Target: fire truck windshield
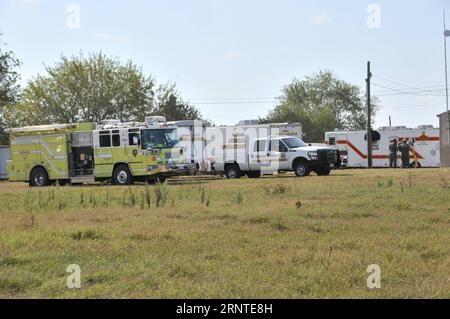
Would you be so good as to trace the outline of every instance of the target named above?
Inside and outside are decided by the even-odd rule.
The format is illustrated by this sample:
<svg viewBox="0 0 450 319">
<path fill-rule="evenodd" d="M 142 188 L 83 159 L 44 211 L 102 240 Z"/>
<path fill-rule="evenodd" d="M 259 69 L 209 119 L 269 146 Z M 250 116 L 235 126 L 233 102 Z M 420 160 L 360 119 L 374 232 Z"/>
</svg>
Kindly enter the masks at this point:
<svg viewBox="0 0 450 319">
<path fill-rule="evenodd" d="M 142 149 L 165 148 L 173 148 L 179 142 L 176 133 L 176 129 L 141 129 L 142 141 Z"/>
</svg>

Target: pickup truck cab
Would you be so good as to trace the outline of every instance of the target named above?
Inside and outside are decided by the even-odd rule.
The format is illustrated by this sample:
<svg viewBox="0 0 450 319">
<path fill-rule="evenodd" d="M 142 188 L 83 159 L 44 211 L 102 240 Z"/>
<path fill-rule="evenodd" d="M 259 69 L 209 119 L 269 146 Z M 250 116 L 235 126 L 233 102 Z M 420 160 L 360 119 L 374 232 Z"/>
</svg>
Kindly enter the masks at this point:
<svg viewBox="0 0 450 319">
<path fill-rule="evenodd" d="M 224 173 L 227 178 L 238 178 L 245 175 L 251 178 L 256 178 L 261 176 L 261 174 L 272 174 L 275 172 L 281 172 L 294 171 L 297 177 L 307 176 L 312 171 L 319 175 L 329 175 L 332 168 L 339 167 L 341 163 L 338 150 L 327 147 L 315 146 L 307 144 L 297 137 L 287 136 L 275 136 L 255 139 L 249 142 L 245 149 L 246 154 L 242 154 L 243 156 L 228 156 L 216 159 L 213 165 L 215 171 Z"/>
</svg>

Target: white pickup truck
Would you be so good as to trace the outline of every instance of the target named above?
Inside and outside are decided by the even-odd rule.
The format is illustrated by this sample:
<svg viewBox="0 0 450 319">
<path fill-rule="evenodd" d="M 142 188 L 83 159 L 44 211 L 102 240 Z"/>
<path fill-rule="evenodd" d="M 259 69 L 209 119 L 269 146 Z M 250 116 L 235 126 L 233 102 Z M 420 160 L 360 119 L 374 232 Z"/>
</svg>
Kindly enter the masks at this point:
<svg viewBox="0 0 450 319">
<path fill-rule="evenodd" d="M 261 174 L 272 174 L 275 172 L 281 172 L 294 171 L 297 176 L 307 176 L 312 171 L 319 175 L 329 175 L 332 168 L 339 167 L 341 163 L 338 150 L 327 147 L 315 146 L 307 144 L 297 137 L 287 136 L 277 136 L 273 137 L 258 138 L 246 143 L 246 148 L 225 150 L 217 156 L 215 156 L 212 168 L 217 172 L 225 174 L 227 178 L 239 178 L 245 175 L 251 178 L 256 178 L 261 176 Z"/>
</svg>

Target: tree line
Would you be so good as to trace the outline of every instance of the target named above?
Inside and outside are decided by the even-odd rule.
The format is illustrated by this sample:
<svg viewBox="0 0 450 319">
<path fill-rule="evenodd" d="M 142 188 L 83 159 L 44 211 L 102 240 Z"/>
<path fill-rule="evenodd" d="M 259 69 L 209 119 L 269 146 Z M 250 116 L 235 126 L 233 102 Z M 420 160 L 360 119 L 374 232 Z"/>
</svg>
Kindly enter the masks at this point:
<svg viewBox="0 0 450 319">
<path fill-rule="evenodd" d="M 141 68 L 131 61 L 123 62 L 117 58 L 107 56 L 101 52 L 69 57 L 63 56 L 53 66 L 45 66 L 45 73 L 34 76 L 22 89 L 18 83 L 20 79 L 19 70 L 21 63 L 3 42 L 0 46 L 0 144 L 7 144 L 7 135 L 4 130 L 11 127 L 56 123 L 99 122 L 105 119 L 118 119 L 122 121 L 143 121 L 147 115 L 164 115 L 169 120 L 202 119 L 202 114 L 198 109 L 182 98 L 174 83 L 158 84 L 153 76 L 144 74 Z M 366 124 L 364 95 L 359 87 L 339 79 L 330 71 L 321 71 L 301 80 L 295 79 L 289 84 L 283 87 L 276 105 L 266 116 L 259 119 L 261 123 L 276 122 L 298 122 L 302 124 L 306 141 L 317 142 L 322 141 L 325 131 L 337 129 L 364 129 Z M 376 102 L 373 108 L 376 111 Z"/>
</svg>

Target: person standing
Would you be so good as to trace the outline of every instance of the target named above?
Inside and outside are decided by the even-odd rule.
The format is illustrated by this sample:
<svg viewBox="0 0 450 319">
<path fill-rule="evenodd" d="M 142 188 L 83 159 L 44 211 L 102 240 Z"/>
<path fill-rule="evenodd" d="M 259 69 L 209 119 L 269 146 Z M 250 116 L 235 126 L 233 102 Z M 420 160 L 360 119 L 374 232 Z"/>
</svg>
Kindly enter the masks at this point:
<svg viewBox="0 0 450 319">
<path fill-rule="evenodd" d="M 390 154 L 389 155 L 389 167 L 392 168 L 397 168 L 397 158 L 398 148 L 397 139 L 393 139 L 390 144 L 389 147 Z"/>
<path fill-rule="evenodd" d="M 410 161 L 409 156 L 410 150 L 410 146 L 408 143 L 406 138 L 405 137 L 402 141 L 402 142 L 398 148 L 401 154 L 402 166 L 402 168 L 409 168 L 410 166 Z"/>
</svg>

